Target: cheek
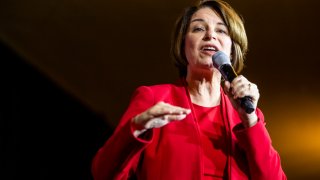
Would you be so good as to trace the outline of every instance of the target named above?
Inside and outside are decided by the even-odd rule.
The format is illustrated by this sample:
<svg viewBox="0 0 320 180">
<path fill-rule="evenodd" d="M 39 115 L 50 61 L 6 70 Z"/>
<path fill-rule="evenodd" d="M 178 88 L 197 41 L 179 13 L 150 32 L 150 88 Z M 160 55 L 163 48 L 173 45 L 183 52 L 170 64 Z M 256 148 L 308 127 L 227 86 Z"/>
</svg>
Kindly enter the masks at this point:
<svg viewBox="0 0 320 180">
<path fill-rule="evenodd" d="M 189 59 L 193 57 L 195 53 L 195 51 L 194 53 L 196 45 L 192 39 L 188 38 L 186 38 L 185 43 L 185 51 L 184 49 L 186 57 L 189 62 Z"/>
<path fill-rule="evenodd" d="M 225 53 L 230 56 L 231 55 L 232 43 L 231 39 L 230 38 L 226 38 L 223 42 L 223 48 Z"/>
</svg>

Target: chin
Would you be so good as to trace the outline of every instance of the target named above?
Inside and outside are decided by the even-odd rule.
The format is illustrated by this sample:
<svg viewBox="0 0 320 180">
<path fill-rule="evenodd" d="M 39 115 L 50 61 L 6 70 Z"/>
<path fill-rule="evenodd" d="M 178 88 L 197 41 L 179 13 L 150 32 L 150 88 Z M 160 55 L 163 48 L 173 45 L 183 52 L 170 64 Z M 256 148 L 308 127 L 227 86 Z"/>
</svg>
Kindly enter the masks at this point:
<svg viewBox="0 0 320 180">
<path fill-rule="evenodd" d="M 204 68 L 212 70 L 214 69 L 214 67 L 212 63 L 208 63 L 210 64 L 206 64 L 205 63 Z"/>
<path fill-rule="evenodd" d="M 215 68 L 213 66 L 207 65 L 208 66 L 204 66 L 201 71 L 203 72 L 213 74 L 211 73 L 215 72 Z"/>
</svg>

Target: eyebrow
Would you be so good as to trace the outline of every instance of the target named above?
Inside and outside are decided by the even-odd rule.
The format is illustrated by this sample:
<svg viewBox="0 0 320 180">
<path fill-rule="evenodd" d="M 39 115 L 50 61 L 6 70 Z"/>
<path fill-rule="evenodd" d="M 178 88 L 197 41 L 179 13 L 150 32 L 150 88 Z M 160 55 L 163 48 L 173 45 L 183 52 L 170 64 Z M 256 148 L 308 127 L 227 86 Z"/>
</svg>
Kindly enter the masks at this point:
<svg viewBox="0 0 320 180">
<path fill-rule="evenodd" d="M 205 22 L 204 19 L 198 18 L 197 19 L 193 19 L 190 23 L 191 24 L 193 22 Z M 219 22 L 216 24 L 226 26 L 226 24 L 222 22 Z"/>
</svg>

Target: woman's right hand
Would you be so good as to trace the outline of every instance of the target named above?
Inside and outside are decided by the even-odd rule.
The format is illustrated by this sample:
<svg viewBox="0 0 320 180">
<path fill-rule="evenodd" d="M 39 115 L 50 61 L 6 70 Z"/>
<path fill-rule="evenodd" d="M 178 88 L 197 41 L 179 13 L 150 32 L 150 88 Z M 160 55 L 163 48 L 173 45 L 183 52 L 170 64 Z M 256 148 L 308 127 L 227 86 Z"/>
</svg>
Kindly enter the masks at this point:
<svg viewBox="0 0 320 180">
<path fill-rule="evenodd" d="M 163 127 L 172 121 L 184 119 L 191 111 L 192 110 L 188 109 L 176 106 L 175 106 L 161 101 L 156 104 L 147 110 L 136 116 L 132 119 L 132 122 L 135 127 L 135 130 L 134 135 L 137 137 L 148 129 L 157 128 Z"/>
</svg>

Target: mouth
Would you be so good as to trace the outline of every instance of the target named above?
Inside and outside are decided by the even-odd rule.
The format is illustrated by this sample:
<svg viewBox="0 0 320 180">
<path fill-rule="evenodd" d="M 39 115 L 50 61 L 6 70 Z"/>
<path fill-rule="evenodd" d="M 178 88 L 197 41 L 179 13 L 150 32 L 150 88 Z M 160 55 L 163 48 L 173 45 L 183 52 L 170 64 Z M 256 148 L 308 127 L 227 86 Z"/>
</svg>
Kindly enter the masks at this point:
<svg viewBox="0 0 320 180">
<path fill-rule="evenodd" d="M 212 55 L 219 50 L 218 49 L 216 46 L 212 45 L 206 45 L 202 47 L 201 50 L 201 51 L 206 53 L 210 55 Z"/>
</svg>

